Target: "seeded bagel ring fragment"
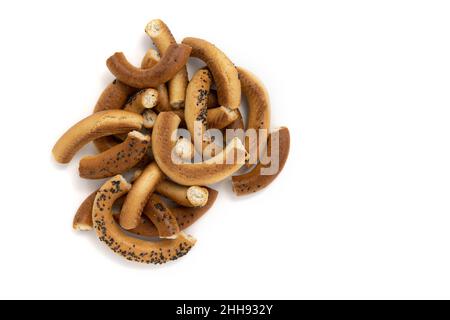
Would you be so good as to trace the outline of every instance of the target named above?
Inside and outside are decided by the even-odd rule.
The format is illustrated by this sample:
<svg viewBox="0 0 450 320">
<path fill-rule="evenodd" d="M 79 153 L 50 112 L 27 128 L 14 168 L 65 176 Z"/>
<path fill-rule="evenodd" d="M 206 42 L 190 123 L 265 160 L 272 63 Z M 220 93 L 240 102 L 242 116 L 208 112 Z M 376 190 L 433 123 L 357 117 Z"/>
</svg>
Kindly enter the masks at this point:
<svg viewBox="0 0 450 320">
<path fill-rule="evenodd" d="M 120 220 L 120 226 L 126 230 L 129 230 L 137 227 L 139 223 L 141 214 L 143 209 L 154 190 L 163 177 L 162 173 L 156 164 L 157 163 L 152 163 L 147 166 L 134 183 L 129 193 L 128 193 L 121 211 Z"/>
<path fill-rule="evenodd" d="M 160 168 L 171 180 L 179 184 L 187 186 L 198 185 L 207 185 L 216 183 L 227 178 L 240 169 L 245 162 L 246 152 L 242 142 L 237 138 L 232 139 L 225 149 L 214 157 L 199 163 L 174 163 L 172 159 L 173 146 L 175 142 L 172 139 L 177 130 L 181 120 L 178 116 L 171 112 L 162 112 L 158 116 L 152 132 L 152 145 L 154 157 Z"/>
<path fill-rule="evenodd" d="M 196 221 L 200 219 L 205 213 L 209 211 L 217 199 L 218 193 L 215 189 L 207 188 L 209 196 L 207 203 L 202 207 L 181 207 L 179 206 L 170 208 L 171 212 L 175 217 L 177 221 L 179 227 L 181 231 L 182 231 L 193 225 Z M 128 231 L 140 236 L 149 237 L 158 237 L 158 230 L 152 222 L 145 218 L 146 215 L 145 208 L 143 214 L 144 215 L 138 227 Z"/>
<path fill-rule="evenodd" d="M 111 250 L 128 260 L 143 263 L 161 264 L 178 259 L 188 253 L 194 245 L 197 240 L 181 232 L 175 240 L 164 240 L 156 242 L 146 241 L 134 238 L 125 234 L 115 222 L 112 212 L 112 207 L 115 201 L 129 191 L 131 187 L 122 176 L 118 175 L 109 180 L 101 187 L 96 196 L 93 207 L 92 216 L 94 228 L 100 241 L 105 243 Z"/>
<path fill-rule="evenodd" d="M 169 199 L 182 206 L 189 207 L 201 207 L 205 205 L 208 201 L 208 189 L 203 187 L 197 186 L 182 186 L 167 180 L 163 180 L 157 185 L 156 190 L 157 193 Z"/>
<path fill-rule="evenodd" d="M 192 50 L 188 45 L 179 44 L 181 45 L 173 44 L 168 47 L 166 53 L 156 65 L 149 69 L 138 68 L 130 64 L 123 53 L 117 52 L 107 60 L 107 66 L 111 72 L 118 79 L 129 86 L 141 89 L 150 88 L 155 88 L 173 78 L 173 76 L 185 66 Z"/>
<path fill-rule="evenodd" d="M 176 41 L 170 30 L 162 20 L 156 19 L 149 22 L 146 27 L 145 31 L 150 37 L 158 49 L 163 58 L 171 44 L 176 44 Z M 186 88 L 188 81 L 188 76 L 186 67 L 184 67 L 168 82 L 169 92 L 169 97 L 171 106 L 175 109 L 184 108 Z"/>
<path fill-rule="evenodd" d="M 155 194 L 152 194 L 149 199 L 143 211 L 143 212 L 152 222 L 155 226 L 158 231 L 159 238 L 169 239 L 173 239 L 177 237 L 180 231 L 178 224 L 175 217 L 171 212 L 170 208 L 162 201 L 161 197 Z"/>
<path fill-rule="evenodd" d="M 141 161 L 141 159 L 145 156 L 150 144 L 150 136 L 142 134 L 138 131 L 133 131 L 127 134 L 127 138 L 122 143 L 115 146 L 102 153 L 92 156 L 87 156 L 81 159 L 79 165 L 79 173 L 80 177 L 88 179 L 101 179 L 111 177 L 126 171 L 132 168 Z"/>
<path fill-rule="evenodd" d="M 106 136 L 116 134 L 127 133 L 131 131 L 141 129 L 143 124 L 143 119 L 141 115 L 121 110 L 109 110 L 107 111 L 97 112 L 82 120 L 70 128 L 57 142 L 52 150 L 55 160 L 60 163 L 66 163 L 70 162 L 74 155 L 85 145 L 91 141 Z"/>
<path fill-rule="evenodd" d="M 140 91 L 131 97 L 124 107 L 124 111 L 136 112 L 134 113 L 142 114 L 145 110 L 154 108 L 158 104 L 159 98 L 159 94 L 157 90 L 152 88 L 144 89 Z"/>
<path fill-rule="evenodd" d="M 266 164 L 259 163 L 249 172 L 243 175 L 232 177 L 232 185 L 234 193 L 239 196 L 245 195 L 259 191 L 266 187 L 276 179 L 283 169 L 288 157 L 290 146 L 290 136 L 288 128 L 284 127 L 275 130 L 278 134 L 279 140 L 278 160 L 279 164 L 278 171 L 271 175 L 263 175 L 261 169 L 270 167 L 270 163 Z M 272 152 L 272 137 L 273 133 L 271 133 L 268 138 L 267 150 L 267 154 L 272 157 L 275 155 Z"/>
<path fill-rule="evenodd" d="M 240 106 L 241 98 L 241 87 L 237 71 L 234 65 L 224 53 L 212 44 L 204 40 L 196 38 L 186 38 L 181 42 L 192 47 L 191 56 L 203 60 L 207 65 L 213 76 L 217 89 L 218 99 L 219 105 L 227 107 L 231 109 L 236 109 Z"/>
<path fill-rule="evenodd" d="M 208 97 L 212 81 L 211 73 L 206 69 L 199 69 L 194 75 L 187 87 L 185 107 L 184 120 L 194 142 L 195 149 L 200 152 L 211 142 L 206 136 L 206 131 L 208 126 L 207 121 L 207 107 Z"/>
<path fill-rule="evenodd" d="M 238 70 L 241 84 L 242 92 L 247 99 L 248 103 L 248 109 L 247 130 L 251 129 L 258 130 L 262 129 L 266 130 L 270 130 L 270 102 L 268 93 L 261 81 L 252 73 L 242 68 L 238 67 L 237 70 Z M 245 145 L 248 152 L 255 150 L 258 152 L 258 144 L 257 140 L 250 144 L 250 139 L 246 137 Z"/>
</svg>

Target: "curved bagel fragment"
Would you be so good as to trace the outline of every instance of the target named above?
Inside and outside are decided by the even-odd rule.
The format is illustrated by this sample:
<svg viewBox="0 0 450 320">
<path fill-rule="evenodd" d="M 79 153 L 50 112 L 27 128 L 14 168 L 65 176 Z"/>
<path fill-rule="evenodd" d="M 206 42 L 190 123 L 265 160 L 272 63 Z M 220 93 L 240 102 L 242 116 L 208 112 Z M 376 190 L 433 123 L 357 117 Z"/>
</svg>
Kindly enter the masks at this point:
<svg viewBox="0 0 450 320">
<path fill-rule="evenodd" d="M 147 166 L 134 183 L 129 193 L 128 193 L 121 211 L 120 220 L 120 226 L 126 230 L 129 230 L 137 227 L 139 223 L 141 214 L 143 209 L 154 190 L 163 177 L 162 173 L 156 164 L 157 163 L 152 163 Z"/>
<path fill-rule="evenodd" d="M 161 56 L 165 55 L 170 45 L 177 43 L 169 28 L 161 19 L 156 19 L 149 22 L 146 27 L 145 31 L 150 37 L 160 52 Z M 169 89 L 169 93 L 170 105 L 175 109 L 179 109 L 184 107 L 186 89 L 188 81 L 188 76 L 186 67 L 184 67 L 168 82 Z"/>
<path fill-rule="evenodd" d="M 181 43 L 188 45 L 192 48 L 191 56 L 201 59 L 206 63 L 213 76 L 217 89 L 218 99 L 219 105 L 227 107 L 231 109 L 236 109 L 240 106 L 241 98 L 241 85 L 239 80 L 238 73 L 234 65 L 224 53 L 212 44 L 204 40 L 196 38 L 185 38 Z"/>
<path fill-rule="evenodd" d="M 144 89 L 133 95 L 124 107 L 124 110 L 141 114 L 147 109 L 153 108 L 158 104 L 159 94 L 157 90 L 152 88 Z"/>
<path fill-rule="evenodd" d="M 116 79 L 110 84 L 106 87 L 100 96 L 94 108 L 93 113 L 108 110 L 114 110 L 121 109 L 127 101 L 130 95 L 134 94 L 137 90 L 121 82 Z M 118 144 L 117 140 L 111 136 L 107 136 L 94 140 L 93 142 L 99 152 L 103 152 L 112 147 Z"/>
<path fill-rule="evenodd" d="M 123 142 L 102 153 L 92 156 L 87 156 L 81 159 L 79 165 L 79 173 L 80 177 L 88 179 L 101 179 L 111 177 L 126 171 L 132 168 L 141 161 L 141 159 L 145 156 L 150 144 L 150 136 L 142 134 L 138 131 L 131 131 Z"/>
<path fill-rule="evenodd" d="M 254 169 L 243 175 L 232 177 L 232 185 L 234 193 L 239 196 L 245 195 L 259 191 L 268 186 L 280 174 L 283 169 L 288 157 L 290 145 L 290 136 L 288 128 L 283 127 L 277 130 L 279 139 L 278 161 L 279 163 L 278 169 L 276 173 L 271 175 L 266 175 L 262 174 L 262 169 L 270 167 L 271 163 L 267 164 L 258 163 Z M 272 148 L 272 135 L 275 133 L 271 133 L 268 138 L 267 150 L 267 154 L 273 157 Z"/>
<path fill-rule="evenodd" d="M 246 97 L 248 102 L 248 107 L 247 130 L 252 129 L 257 130 L 257 134 L 259 129 L 269 130 L 270 126 L 270 102 L 268 93 L 261 81 L 252 73 L 240 67 L 237 67 L 239 74 L 241 84 L 242 92 Z M 250 152 L 255 149 L 259 156 L 258 145 L 259 142 L 255 141 L 250 145 L 250 139 L 246 136 L 245 142 L 246 150 Z"/>
<path fill-rule="evenodd" d="M 181 45 L 173 44 L 168 47 L 166 53 L 156 65 L 149 69 L 137 68 L 129 63 L 123 53 L 116 53 L 107 60 L 107 65 L 112 74 L 118 79 L 129 86 L 141 89 L 150 88 L 155 88 L 173 78 L 174 75 L 185 66 L 192 50 L 188 45 L 179 44 Z"/>
<path fill-rule="evenodd" d="M 245 162 L 245 148 L 237 137 L 231 141 L 224 150 L 212 158 L 199 163 L 174 163 L 172 159 L 172 155 L 174 143 L 172 139 L 179 126 L 180 118 L 171 112 L 162 112 L 158 116 L 152 132 L 152 145 L 154 157 L 160 168 L 171 180 L 179 184 L 187 186 L 198 185 L 206 185 L 213 184 L 225 179 L 240 169 Z"/>
<path fill-rule="evenodd" d="M 131 237 L 125 234 L 115 222 L 112 212 L 112 206 L 116 200 L 128 192 L 131 187 L 122 176 L 118 175 L 109 180 L 101 187 L 96 196 L 92 212 L 93 226 L 100 241 L 105 243 L 111 250 L 128 260 L 143 263 L 152 264 L 160 264 L 175 260 L 188 253 L 195 243 L 195 239 L 181 232 L 175 240 L 164 240 L 156 242 L 145 241 Z"/>
<path fill-rule="evenodd" d="M 237 120 L 240 114 L 237 109 L 233 110 L 223 106 L 215 108 L 208 109 L 207 114 L 207 120 L 208 128 L 222 129 L 228 126 L 236 120 Z"/>
<path fill-rule="evenodd" d="M 192 225 L 198 220 L 207 212 L 209 211 L 217 199 L 218 193 L 215 189 L 207 188 L 209 196 L 207 203 L 202 207 L 174 207 L 170 209 L 172 213 L 175 217 L 177 221 L 179 227 L 181 231 L 185 230 Z M 158 237 L 159 234 L 157 229 L 154 224 L 143 216 L 141 222 L 138 227 L 132 230 L 129 230 L 129 232 L 142 236 L 149 237 Z M 145 216 L 145 210 L 144 213 Z"/>
<path fill-rule="evenodd" d="M 96 190 L 87 197 L 82 203 L 78 209 L 73 220 L 73 229 L 79 231 L 89 231 L 93 229 L 92 214 L 93 205 L 95 200 L 96 195 L 98 190 Z"/>
<path fill-rule="evenodd" d="M 203 187 L 197 186 L 182 186 L 167 180 L 163 180 L 157 185 L 156 190 L 157 193 L 169 199 L 182 206 L 187 207 L 201 207 L 205 205 L 208 201 L 208 189 Z"/>
<path fill-rule="evenodd" d="M 208 97 L 212 81 L 211 74 L 208 69 L 199 69 L 194 75 L 187 87 L 186 95 L 184 120 L 194 142 L 196 148 L 199 152 L 211 142 L 206 135 L 207 125 L 207 107 Z"/>
<path fill-rule="evenodd" d="M 115 134 L 127 133 L 133 130 L 138 130 L 142 128 L 143 122 L 142 116 L 137 114 L 120 110 L 109 110 L 95 113 L 77 123 L 68 130 L 57 142 L 53 148 L 52 152 L 57 162 L 62 163 L 66 163 L 70 162 L 74 155 L 85 145 L 89 142 L 98 138 Z"/>
<path fill-rule="evenodd" d="M 171 239 L 175 239 L 180 231 L 178 224 L 174 216 L 171 211 L 158 195 L 152 194 L 143 211 L 144 215 L 148 217 L 158 230 L 158 234 L 160 238 Z"/>
</svg>

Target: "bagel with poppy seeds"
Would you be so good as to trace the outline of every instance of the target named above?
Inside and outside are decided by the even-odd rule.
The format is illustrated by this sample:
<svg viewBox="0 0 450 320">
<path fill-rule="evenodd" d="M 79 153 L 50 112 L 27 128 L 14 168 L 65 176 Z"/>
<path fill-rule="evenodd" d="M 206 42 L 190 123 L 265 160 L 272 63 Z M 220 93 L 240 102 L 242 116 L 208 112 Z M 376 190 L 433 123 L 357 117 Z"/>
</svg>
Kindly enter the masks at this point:
<svg viewBox="0 0 450 320">
<path fill-rule="evenodd" d="M 274 155 L 272 151 L 272 137 L 275 133 L 271 133 L 268 138 L 267 149 L 267 154 L 271 156 L 278 156 L 278 160 L 279 164 L 277 172 L 271 175 L 266 175 L 262 174 L 262 170 L 270 167 L 271 163 L 265 164 L 259 163 L 248 173 L 241 175 L 232 177 L 232 187 L 235 194 L 241 196 L 257 192 L 263 189 L 273 182 L 283 169 L 288 157 L 290 146 L 290 136 L 288 128 L 283 127 L 276 130 L 278 137 L 278 144 L 279 148 L 278 153 Z"/>
<path fill-rule="evenodd" d="M 172 139 L 177 137 L 176 133 L 181 120 L 178 116 L 171 112 L 161 112 L 158 116 L 152 131 L 152 147 L 155 160 L 162 171 L 173 181 L 179 184 L 187 186 L 198 185 L 206 185 L 213 184 L 225 179 L 230 176 L 241 168 L 245 162 L 246 155 L 245 148 L 239 138 L 233 138 L 223 151 L 212 158 L 199 163 L 173 163 L 173 148 L 175 141 Z"/>
<path fill-rule="evenodd" d="M 185 66 L 192 50 L 188 45 L 183 45 L 171 44 L 168 48 L 165 54 L 156 65 L 149 69 L 138 68 L 130 64 L 123 53 L 117 52 L 107 60 L 107 66 L 113 75 L 118 79 L 129 86 L 141 89 L 150 88 L 155 88 L 173 78 L 173 76 Z"/>
<path fill-rule="evenodd" d="M 85 145 L 91 141 L 106 136 L 116 134 L 127 133 L 131 131 L 141 129 L 143 124 L 143 119 L 141 115 L 121 110 L 108 110 L 95 113 L 80 121 L 69 129 L 57 142 L 54 146 L 52 152 L 56 161 L 60 163 L 66 163 L 70 162 L 74 155 Z"/>
<path fill-rule="evenodd" d="M 125 234 L 115 222 L 112 212 L 112 207 L 115 201 L 129 191 L 131 187 L 122 176 L 119 175 L 112 178 L 101 187 L 96 195 L 93 206 L 92 217 L 94 229 L 100 241 L 104 243 L 113 251 L 128 260 L 141 263 L 154 264 L 161 264 L 175 260 L 187 254 L 195 244 L 196 240 L 192 237 L 181 232 L 176 239 L 153 242 L 134 238 Z"/>
<path fill-rule="evenodd" d="M 129 170 L 139 163 L 146 154 L 150 144 L 150 136 L 143 134 L 138 131 L 133 131 L 128 133 L 127 137 L 122 143 L 115 146 L 102 153 L 92 156 L 87 156 L 81 159 L 79 165 L 79 173 L 80 177 L 88 179 L 101 179 L 110 177 Z"/>
<path fill-rule="evenodd" d="M 236 109 L 240 106 L 241 98 L 241 85 L 239 79 L 238 73 L 234 65 L 226 55 L 222 51 L 212 44 L 202 39 L 189 37 L 184 39 L 182 43 L 187 45 L 192 48 L 191 56 L 203 60 L 207 65 L 212 74 L 217 88 L 218 102 L 220 106 L 224 106 L 232 109 Z"/>
<path fill-rule="evenodd" d="M 158 231 L 159 238 L 172 239 L 177 237 L 180 231 L 178 224 L 176 219 L 167 205 L 162 201 L 161 197 L 155 194 L 152 194 L 145 207 L 143 212 L 152 222 L 155 226 Z"/>
<path fill-rule="evenodd" d="M 150 37 L 162 56 L 166 55 L 169 46 L 176 43 L 175 39 L 167 25 L 161 19 L 155 19 L 148 23 L 145 29 L 146 32 Z M 186 89 L 188 81 L 188 76 L 186 66 L 185 66 L 168 82 L 170 105 L 175 109 L 179 109 L 184 107 Z"/>
</svg>

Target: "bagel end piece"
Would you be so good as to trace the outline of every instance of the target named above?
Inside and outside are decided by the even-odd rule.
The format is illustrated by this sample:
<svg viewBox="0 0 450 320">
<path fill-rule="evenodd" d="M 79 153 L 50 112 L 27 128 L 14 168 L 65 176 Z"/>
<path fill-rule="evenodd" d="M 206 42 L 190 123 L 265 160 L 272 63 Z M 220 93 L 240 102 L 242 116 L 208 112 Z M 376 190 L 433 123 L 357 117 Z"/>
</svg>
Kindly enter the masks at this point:
<svg viewBox="0 0 450 320">
<path fill-rule="evenodd" d="M 89 195 L 82 203 L 78 209 L 73 220 L 73 229 L 79 231 L 89 231 L 93 229 L 92 214 L 93 206 L 97 192 L 95 191 Z"/>
<path fill-rule="evenodd" d="M 177 141 L 174 148 L 175 148 L 174 153 L 175 151 L 176 156 L 180 158 L 182 160 L 191 160 L 194 156 L 195 150 L 194 152 L 194 147 L 190 140 L 186 138 L 182 137 L 177 140 Z"/>
<path fill-rule="evenodd" d="M 177 130 L 180 122 L 180 118 L 172 112 L 164 112 L 159 114 L 155 123 L 152 134 L 152 145 L 154 157 L 160 168 L 171 180 L 179 184 L 187 186 L 213 184 L 225 179 L 230 176 L 241 168 L 245 162 L 246 151 L 242 143 L 238 138 L 233 138 L 223 151 L 212 158 L 199 163 L 174 163 L 172 157 L 174 142 L 172 139 L 173 135 Z"/>
<path fill-rule="evenodd" d="M 160 52 L 163 57 L 166 53 L 170 45 L 177 43 L 169 28 L 163 21 L 159 19 L 155 19 L 148 23 L 145 30 L 152 40 Z M 183 108 L 185 103 L 185 99 L 186 89 L 188 82 L 188 76 L 186 67 L 184 67 L 168 82 L 170 104 L 172 108 L 177 109 Z"/>
<path fill-rule="evenodd" d="M 245 126 L 242 115 L 238 109 L 236 109 L 236 111 L 238 115 L 237 119 L 226 127 L 226 129 L 236 130 L 241 129 L 241 130 L 245 130 Z"/>
<path fill-rule="evenodd" d="M 237 120 L 240 114 L 237 109 L 233 110 L 226 107 L 221 106 L 216 108 L 208 109 L 207 114 L 207 118 L 208 128 L 212 128 L 220 130 L 228 126 L 236 120 Z"/>
<path fill-rule="evenodd" d="M 144 69 L 149 69 L 156 65 L 160 60 L 161 59 L 160 55 L 157 50 L 150 48 L 152 49 L 147 50 L 147 51 L 143 58 L 141 62 L 141 68 Z"/>
<path fill-rule="evenodd" d="M 122 176 L 119 175 L 109 180 L 101 187 L 96 196 L 94 203 L 92 215 L 93 219 L 93 226 L 100 241 L 105 243 L 111 250 L 120 255 L 129 261 L 150 264 L 161 264 L 175 260 L 187 254 L 195 244 L 196 240 L 192 237 L 181 232 L 175 240 L 164 240 L 156 242 L 146 241 L 134 238 L 125 234 L 115 222 L 111 209 L 114 202 L 129 191 L 131 187 Z"/>
<path fill-rule="evenodd" d="M 128 193 L 121 211 L 120 220 L 120 224 L 126 231 L 137 227 L 138 226 L 143 209 L 151 195 L 162 178 L 162 174 L 156 163 L 150 163 L 144 170 L 134 183 L 129 193 Z"/>
<path fill-rule="evenodd" d="M 206 63 L 213 76 L 217 89 L 218 101 L 219 105 L 233 109 L 237 109 L 240 105 L 241 99 L 241 85 L 239 79 L 238 73 L 234 65 L 226 55 L 222 51 L 212 44 L 204 40 L 192 37 L 183 39 L 182 43 L 189 45 L 192 49 L 191 56 L 201 59 Z"/>
<path fill-rule="evenodd" d="M 80 177 L 88 179 L 101 179 L 111 177 L 126 171 L 132 168 L 141 161 L 141 160 L 146 154 L 150 144 L 150 136 L 142 134 L 138 131 L 133 131 L 127 134 L 127 138 L 121 143 L 100 154 L 92 156 L 87 156 L 81 159 L 79 165 L 79 173 Z"/>
<path fill-rule="evenodd" d="M 157 228 L 159 237 L 165 239 L 175 239 L 180 232 L 180 230 L 176 219 L 169 208 L 162 200 L 158 195 L 152 194 L 143 211 L 143 214 L 149 218 L 155 226 Z"/>
<path fill-rule="evenodd" d="M 270 163 L 266 165 L 259 163 L 249 172 L 243 175 L 232 177 L 232 185 L 234 193 L 239 196 L 251 194 L 263 189 L 273 182 L 283 169 L 288 157 L 290 145 L 290 136 L 288 128 L 282 127 L 277 130 L 279 134 L 279 167 L 277 173 L 270 175 L 261 175 L 261 169 L 270 167 Z M 272 141 L 271 137 L 273 133 L 268 136 L 267 155 L 272 154 Z"/>
<path fill-rule="evenodd" d="M 147 109 L 154 108 L 158 103 L 159 99 L 159 95 L 158 90 L 151 88 L 145 89 L 140 91 L 131 97 L 128 103 L 125 105 L 124 110 L 141 114 Z"/>
<path fill-rule="evenodd" d="M 150 129 L 153 128 L 155 122 L 157 117 L 157 114 L 152 110 L 145 110 L 143 113 L 143 124 L 144 128 Z"/>
<path fill-rule="evenodd" d="M 208 201 L 209 196 L 208 189 L 203 187 L 197 186 L 182 186 L 167 180 L 162 180 L 156 188 L 156 192 L 182 206 L 187 207 L 201 207 L 205 205 Z"/>
<path fill-rule="evenodd" d="M 70 162 L 75 154 L 85 145 L 89 142 L 98 138 L 115 134 L 126 133 L 135 130 L 141 129 L 143 124 L 143 119 L 141 115 L 121 110 L 109 110 L 95 113 L 77 123 L 68 130 L 57 142 L 52 150 L 55 160 L 60 163 L 66 163 Z"/>
<path fill-rule="evenodd" d="M 191 52 L 191 48 L 187 45 L 179 44 L 181 45 L 173 44 L 168 47 L 166 53 L 156 65 L 149 69 L 138 68 L 130 64 L 123 53 L 117 52 L 107 60 L 107 66 L 111 72 L 118 79 L 129 86 L 141 89 L 150 88 L 155 88 L 173 78 L 186 64 Z"/>
</svg>

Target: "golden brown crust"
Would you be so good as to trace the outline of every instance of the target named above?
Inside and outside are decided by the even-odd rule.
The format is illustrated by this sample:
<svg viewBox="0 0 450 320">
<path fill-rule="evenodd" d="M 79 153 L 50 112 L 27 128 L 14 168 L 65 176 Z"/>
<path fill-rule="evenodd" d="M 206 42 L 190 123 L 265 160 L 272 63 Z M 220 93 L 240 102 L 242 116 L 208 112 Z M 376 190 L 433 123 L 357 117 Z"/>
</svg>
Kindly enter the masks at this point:
<svg viewBox="0 0 450 320">
<path fill-rule="evenodd" d="M 228 126 L 236 120 L 237 120 L 240 114 L 238 109 L 233 110 L 222 106 L 220 107 L 208 109 L 207 114 L 207 120 L 208 128 L 212 128 L 220 130 Z"/>
<path fill-rule="evenodd" d="M 237 67 L 241 83 L 242 93 L 246 96 L 248 103 L 248 107 L 247 130 L 250 129 L 258 130 L 262 129 L 266 130 L 270 130 L 270 102 L 268 93 L 261 81 L 254 75 L 250 72 L 240 67 Z M 259 153 L 257 146 L 260 142 L 254 141 L 254 144 L 250 145 L 250 140 L 247 136 L 245 140 L 246 150 L 250 152 L 254 147 L 258 155 Z"/>
<path fill-rule="evenodd" d="M 143 119 L 141 115 L 120 110 L 109 110 L 95 113 L 77 123 L 68 130 L 56 143 L 52 151 L 55 159 L 61 163 L 67 163 L 71 161 L 76 152 L 89 142 L 98 138 L 110 135 L 131 132 L 129 131 L 142 129 Z"/>
<path fill-rule="evenodd" d="M 207 108 L 209 109 L 212 108 L 216 108 L 220 106 L 218 102 L 217 91 L 211 89 L 208 96 Z"/>
<path fill-rule="evenodd" d="M 154 264 L 160 264 L 175 260 L 180 257 L 188 253 L 195 243 L 195 239 L 181 232 L 175 240 L 164 240 L 156 242 L 145 241 L 131 237 L 125 234 L 115 222 L 111 210 L 113 202 L 130 190 L 131 186 L 124 180 L 122 176 L 116 176 L 108 181 L 101 187 L 96 196 L 94 203 L 92 215 L 94 228 L 100 241 L 105 243 L 111 250 L 128 260 L 141 263 Z"/>
<path fill-rule="evenodd" d="M 177 222 L 169 207 L 165 204 L 159 196 L 155 194 L 152 194 L 143 211 L 143 214 L 148 217 L 158 230 L 158 234 L 160 238 L 172 239 L 176 238 L 180 230 Z"/>
<path fill-rule="evenodd" d="M 198 185 L 207 185 L 216 183 L 228 177 L 241 168 L 245 160 L 245 149 L 238 138 L 232 140 L 223 151 L 214 157 L 199 163 L 174 163 L 172 160 L 172 152 L 175 141 L 172 140 L 172 136 L 176 131 L 180 122 L 180 118 L 171 112 L 164 112 L 159 114 L 153 129 L 152 136 L 152 145 L 154 157 L 160 168 L 171 180 L 179 184 L 187 186 Z M 237 158 L 233 156 L 237 154 Z"/>
<path fill-rule="evenodd" d="M 149 22 L 146 28 L 146 32 L 151 38 L 162 56 L 165 55 L 170 45 L 177 43 L 169 28 L 161 19 L 156 19 Z M 168 82 L 169 89 L 170 105 L 175 109 L 179 109 L 184 107 L 185 99 L 185 94 L 188 81 L 188 76 L 186 67 L 184 67 Z"/>
<path fill-rule="evenodd" d="M 150 143 L 150 135 L 144 135 L 137 131 L 131 131 L 128 135 L 125 141 L 113 147 L 102 153 L 92 156 L 87 156 L 81 159 L 79 165 L 79 173 L 80 177 L 88 179 L 101 179 L 110 177 L 124 172 L 132 168 L 139 163 L 146 154 Z"/>
<path fill-rule="evenodd" d="M 199 69 L 194 75 L 188 85 L 186 93 L 186 97 L 184 119 L 187 127 L 195 144 L 194 145 L 197 151 L 201 151 L 211 142 L 206 135 L 207 125 L 207 107 L 208 97 L 212 80 L 211 73 L 206 69 Z"/>
<path fill-rule="evenodd" d="M 208 201 L 208 189 L 198 186 L 182 186 L 167 180 L 163 180 L 158 184 L 156 188 L 156 192 L 182 206 L 189 207 L 200 207 L 205 205 Z"/>
<path fill-rule="evenodd" d="M 100 96 L 94 108 L 93 113 L 108 110 L 114 110 L 121 109 L 127 101 L 130 95 L 134 94 L 137 90 L 137 89 L 130 87 L 116 79 L 110 84 L 106 87 Z M 103 152 L 119 143 L 114 137 L 107 136 L 94 140 L 94 144 L 99 152 Z"/>
<path fill-rule="evenodd" d="M 97 193 L 97 189 L 87 197 L 82 203 L 78 209 L 73 220 L 73 229 L 80 231 L 89 231 L 93 229 L 92 212 L 94 201 Z"/>
<path fill-rule="evenodd" d="M 143 58 L 141 62 L 141 68 L 144 69 L 149 69 L 156 65 L 160 60 L 161 59 L 160 55 L 157 50 L 150 48 L 152 49 L 147 50 L 147 51 Z"/>
<path fill-rule="evenodd" d="M 137 227 L 138 226 L 143 209 L 154 190 L 155 190 L 156 186 L 161 180 L 163 176 L 156 163 L 150 163 L 144 170 L 134 183 L 133 186 L 127 196 L 121 211 L 120 224 L 126 231 Z"/>
<path fill-rule="evenodd" d="M 107 65 L 112 74 L 121 81 L 132 87 L 143 89 L 148 88 L 155 88 L 171 79 L 186 64 L 191 52 L 191 47 L 181 44 L 179 45 L 170 45 L 166 52 L 166 53 L 156 65 L 149 69 L 136 68 L 136 67 L 130 64 L 122 53 L 116 53 L 107 60 Z"/>
<path fill-rule="evenodd" d="M 153 128 L 155 122 L 157 117 L 157 115 L 153 110 L 147 109 L 149 110 L 145 110 L 142 115 L 143 115 L 144 122 L 143 123 L 144 128 L 150 129 Z"/>
<path fill-rule="evenodd" d="M 240 129 L 245 130 L 245 126 L 244 123 L 243 118 L 239 110 L 237 108 L 236 110 L 238 114 L 238 118 L 236 120 L 226 127 L 226 129 L 236 130 Z"/>
<path fill-rule="evenodd" d="M 196 38 L 185 38 L 181 43 L 189 45 L 192 49 L 191 56 L 201 59 L 206 63 L 212 74 L 217 88 L 218 99 L 219 105 L 228 107 L 232 109 L 236 109 L 240 106 L 241 96 L 241 87 L 237 71 L 234 65 L 224 53 L 212 44 L 204 40 Z"/>
<path fill-rule="evenodd" d="M 270 175 L 261 175 L 261 169 L 270 167 L 270 163 L 265 165 L 258 163 L 254 169 L 243 175 L 232 177 L 232 184 L 234 193 L 239 196 L 245 195 L 259 191 L 268 186 L 272 182 L 273 182 L 283 169 L 288 157 L 290 145 L 290 136 L 288 128 L 284 127 L 277 130 L 279 133 L 279 168 L 276 174 Z M 268 136 L 267 154 L 272 156 L 272 141 L 271 137 L 273 133 Z"/>
</svg>

